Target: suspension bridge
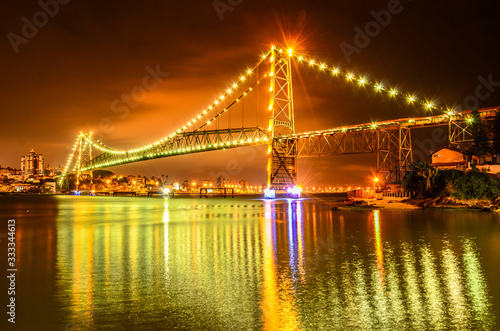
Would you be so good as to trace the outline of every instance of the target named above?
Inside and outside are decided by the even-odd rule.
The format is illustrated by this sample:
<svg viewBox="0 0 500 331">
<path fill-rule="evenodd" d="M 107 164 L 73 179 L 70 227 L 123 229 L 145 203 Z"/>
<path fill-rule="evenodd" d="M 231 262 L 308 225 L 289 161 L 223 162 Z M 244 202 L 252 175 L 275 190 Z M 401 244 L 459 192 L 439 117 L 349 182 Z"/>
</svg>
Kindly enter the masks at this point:
<svg viewBox="0 0 500 331">
<path fill-rule="evenodd" d="M 60 186 L 69 174 L 76 173 L 77 187 L 81 175 L 100 169 L 149 160 L 212 151 L 260 145 L 267 145 L 267 188 L 280 192 L 297 185 L 297 158 L 335 155 L 374 153 L 377 158 L 377 174 L 387 183 L 400 181 L 413 163 L 411 129 L 435 126 L 448 126 L 450 144 L 463 149 L 472 144 L 472 111 L 459 111 L 444 108 L 432 102 L 398 90 L 350 71 L 296 53 L 292 50 L 273 46 L 269 51 L 262 55 L 258 62 L 237 79 L 209 106 L 197 114 L 183 126 L 161 139 L 149 145 L 129 150 L 121 150 L 110 147 L 97 139 L 92 132 L 81 132 L 77 136 L 63 173 L 59 178 Z M 389 97 L 398 99 L 409 104 L 421 105 L 431 116 L 399 119 L 344 126 L 324 130 L 296 133 L 295 126 L 292 69 L 293 62 L 298 66 L 306 66 Z M 480 109 L 479 113 L 483 121 L 492 121 L 499 108 Z M 256 113 L 255 125 L 246 126 L 250 113 Z M 259 115 L 264 112 L 264 124 L 259 123 Z"/>
</svg>

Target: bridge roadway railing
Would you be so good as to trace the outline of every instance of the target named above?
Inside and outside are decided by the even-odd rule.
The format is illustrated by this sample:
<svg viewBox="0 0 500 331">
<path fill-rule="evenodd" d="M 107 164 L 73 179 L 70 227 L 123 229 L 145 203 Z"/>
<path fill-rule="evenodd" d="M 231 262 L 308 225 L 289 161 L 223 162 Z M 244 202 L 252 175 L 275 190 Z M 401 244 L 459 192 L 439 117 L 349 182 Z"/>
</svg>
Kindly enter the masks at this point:
<svg viewBox="0 0 500 331">
<path fill-rule="evenodd" d="M 82 171 L 87 171 L 146 160 L 210 151 L 232 148 L 267 144 L 269 134 L 264 129 L 257 127 L 252 127 L 248 128 L 240 128 L 216 130 L 187 132 L 182 132 L 175 135 L 175 136 L 153 146 L 136 151 L 120 154 L 108 152 L 104 152 L 83 165 Z"/>
<path fill-rule="evenodd" d="M 470 123 L 467 121 L 471 116 L 472 111 L 464 111 L 434 116 L 415 118 L 406 118 L 379 122 L 345 126 L 319 131 L 312 131 L 282 136 L 277 138 L 282 145 L 290 147 L 294 146 L 298 157 L 311 157 L 329 155 L 354 154 L 377 152 L 377 132 L 404 129 L 409 129 L 449 125 L 450 127 L 450 139 L 453 143 L 455 137 L 460 133 L 463 135 L 470 131 Z M 488 121 L 494 118 L 495 114 L 498 110 L 498 107 L 479 109 L 479 114 L 484 121 Z M 286 148 L 286 150 L 294 150 L 291 148 Z"/>
<path fill-rule="evenodd" d="M 440 115 L 416 118 L 407 118 L 364 124 L 345 126 L 319 131 L 312 131 L 281 136 L 275 139 L 282 151 L 292 151 L 293 155 L 284 154 L 283 157 L 306 157 L 332 155 L 371 153 L 377 152 L 380 137 L 389 132 L 393 133 L 399 130 L 448 125 L 452 144 L 470 140 L 470 124 L 467 120 L 471 118 L 472 111 L 463 111 Z M 266 130 L 257 127 L 201 131 L 177 133 L 175 136 L 153 146 L 136 151 L 119 154 L 104 152 L 83 165 L 82 171 L 86 171 L 152 159 L 196 153 L 207 151 L 256 145 L 266 145 L 270 136 Z M 499 107 L 488 108 L 479 109 L 479 114 L 484 121 L 492 121 Z M 401 156 L 401 144 L 399 144 L 399 155 Z"/>
</svg>

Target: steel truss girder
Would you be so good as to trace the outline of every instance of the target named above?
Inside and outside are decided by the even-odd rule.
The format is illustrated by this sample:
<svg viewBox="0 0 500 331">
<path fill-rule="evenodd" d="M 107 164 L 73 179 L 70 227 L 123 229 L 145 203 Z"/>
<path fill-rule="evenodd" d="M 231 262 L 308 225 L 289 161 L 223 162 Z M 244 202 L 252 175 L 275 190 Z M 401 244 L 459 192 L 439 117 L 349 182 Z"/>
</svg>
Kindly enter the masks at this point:
<svg viewBox="0 0 500 331">
<path fill-rule="evenodd" d="M 471 126 L 465 122 L 451 121 L 449 123 L 449 138 L 450 144 L 458 148 L 465 144 L 473 143 L 473 141 Z"/>
<path fill-rule="evenodd" d="M 396 128 L 372 129 L 358 130 L 360 131 L 314 133 L 307 135 L 295 135 L 278 139 L 280 143 L 288 149 L 292 151 L 289 156 L 297 155 L 299 157 L 312 157 L 334 155 L 359 154 L 377 152 L 377 166 L 378 172 L 388 183 L 401 181 L 404 174 L 408 169 L 412 162 L 411 135 L 410 128 L 401 126 Z"/>
<path fill-rule="evenodd" d="M 405 173 L 409 170 L 409 168 L 413 161 L 412 155 L 411 132 L 409 128 L 400 126 L 398 129 L 383 129 L 378 131 L 377 144 L 377 164 L 378 174 L 384 179 L 386 183 L 392 183 L 401 182 Z"/>
<path fill-rule="evenodd" d="M 374 153 L 376 146 L 376 130 L 368 130 L 366 131 L 356 131 L 341 133 L 333 133 L 315 134 L 292 137 L 287 137 L 281 138 L 282 144 L 294 146 L 298 157 L 311 157 L 333 155 L 355 154 L 366 153 Z"/>
<path fill-rule="evenodd" d="M 451 146 L 463 150 L 469 149 L 473 143 L 472 124 L 468 121 L 472 115 L 472 111 L 465 111 L 451 117 L 450 116 L 448 125 L 449 129 L 449 142 Z M 487 134 L 491 136 L 493 133 L 493 122 L 497 112 L 500 110 L 496 107 L 494 108 L 486 108 L 478 110 L 479 115 L 485 125 Z"/>
<path fill-rule="evenodd" d="M 266 131 L 258 127 L 253 127 L 249 128 L 242 128 L 204 131 L 186 132 L 178 133 L 173 137 L 150 148 L 134 152 L 128 152 L 124 154 L 115 154 L 108 152 L 103 153 L 83 165 L 86 170 L 103 168 L 146 160 L 189 154 L 232 148 L 256 145 L 264 145 L 268 143 L 269 135 Z"/>
<path fill-rule="evenodd" d="M 466 121 L 449 121 L 449 139 L 450 145 L 458 149 L 463 150 L 467 150 L 473 145 L 474 141 L 472 130 L 472 124 Z M 494 117 L 481 117 L 484 124 L 488 138 L 488 139 L 492 139 L 494 130 L 493 123 Z"/>
</svg>

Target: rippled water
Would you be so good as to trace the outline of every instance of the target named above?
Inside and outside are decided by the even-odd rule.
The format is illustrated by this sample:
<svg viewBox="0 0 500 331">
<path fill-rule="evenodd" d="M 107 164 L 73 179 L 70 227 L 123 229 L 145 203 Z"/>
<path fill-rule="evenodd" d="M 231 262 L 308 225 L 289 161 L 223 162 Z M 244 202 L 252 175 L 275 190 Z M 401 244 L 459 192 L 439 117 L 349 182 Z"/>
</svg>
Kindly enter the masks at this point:
<svg viewBox="0 0 500 331">
<path fill-rule="evenodd" d="M 169 199 L 118 197 L 61 197 L 0 197 L 0 215 L 4 224 L 8 218 L 16 218 L 18 275 L 16 287 L 16 330 L 165 329 L 172 328 L 214 330 L 255 329 L 364 330 L 499 329 L 497 314 L 500 310 L 500 215 L 474 212 L 404 211 L 332 211 L 326 202 L 307 200 L 283 200 L 273 201 L 234 199 Z M 1 250 L 6 253 L 6 225 L 0 230 Z"/>
</svg>

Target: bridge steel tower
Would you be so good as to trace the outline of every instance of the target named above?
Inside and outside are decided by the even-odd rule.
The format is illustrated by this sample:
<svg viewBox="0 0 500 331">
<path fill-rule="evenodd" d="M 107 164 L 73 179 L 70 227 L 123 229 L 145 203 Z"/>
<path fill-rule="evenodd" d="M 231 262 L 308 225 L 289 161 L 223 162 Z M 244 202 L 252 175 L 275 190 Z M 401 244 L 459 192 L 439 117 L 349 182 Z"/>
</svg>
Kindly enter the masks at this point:
<svg viewBox="0 0 500 331">
<path fill-rule="evenodd" d="M 75 170 L 76 174 L 76 191 L 79 191 L 79 187 L 81 175 L 86 173 L 90 173 L 91 182 L 91 186 L 93 185 L 92 180 L 93 182 L 92 175 L 92 170 L 88 171 L 82 171 L 83 166 L 92 160 L 92 138 L 93 132 L 88 133 L 80 133 L 78 144 L 78 156 L 76 160 Z"/>
<path fill-rule="evenodd" d="M 400 125 L 396 128 L 390 128 L 377 130 L 377 161 L 378 173 L 386 183 L 394 183 L 401 182 L 405 173 L 409 170 L 409 168 L 413 161 L 412 153 L 411 134 L 410 128 L 406 126 Z"/>
<path fill-rule="evenodd" d="M 294 110 L 292 76 L 292 69 L 291 64 L 292 54 L 273 48 L 270 59 L 271 66 L 270 79 L 269 128 L 270 138 L 268 144 L 267 187 L 279 191 L 285 191 L 288 187 L 295 186 L 297 181 L 297 149 L 296 144 L 278 139 L 284 135 L 295 134 Z"/>
</svg>

